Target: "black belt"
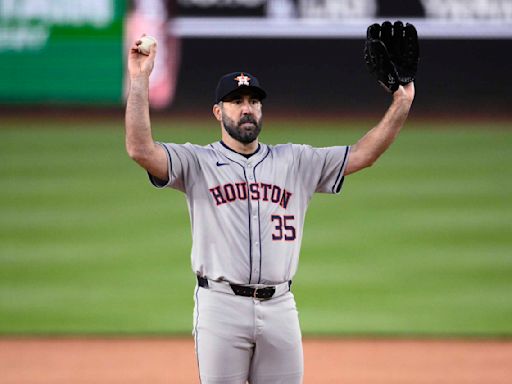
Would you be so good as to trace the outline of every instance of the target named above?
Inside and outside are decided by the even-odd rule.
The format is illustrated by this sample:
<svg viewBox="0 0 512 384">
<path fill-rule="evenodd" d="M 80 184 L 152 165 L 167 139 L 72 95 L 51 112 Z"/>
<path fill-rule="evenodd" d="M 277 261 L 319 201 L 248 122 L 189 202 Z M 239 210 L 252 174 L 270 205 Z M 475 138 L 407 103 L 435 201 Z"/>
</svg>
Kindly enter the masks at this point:
<svg viewBox="0 0 512 384">
<path fill-rule="evenodd" d="M 235 295 L 258 298 L 259 299 L 268 299 L 272 298 L 276 290 L 275 286 L 262 287 L 260 288 L 240 285 L 229 283 L 229 285 Z M 200 276 L 197 276 L 198 284 L 201 287 L 205 288 L 209 288 L 208 279 L 204 278 Z M 291 281 L 289 281 L 287 285 L 291 286 Z"/>
</svg>

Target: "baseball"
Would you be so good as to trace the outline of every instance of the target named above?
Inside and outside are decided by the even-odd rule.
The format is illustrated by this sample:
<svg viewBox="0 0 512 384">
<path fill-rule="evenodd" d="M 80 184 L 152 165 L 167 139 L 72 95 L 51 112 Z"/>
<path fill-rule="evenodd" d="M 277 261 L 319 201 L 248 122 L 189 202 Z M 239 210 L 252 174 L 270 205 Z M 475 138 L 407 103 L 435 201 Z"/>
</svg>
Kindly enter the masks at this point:
<svg viewBox="0 0 512 384">
<path fill-rule="evenodd" d="M 150 36 L 144 36 L 140 38 L 141 43 L 138 45 L 138 49 L 139 53 L 146 55 L 146 56 L 150 54 L 150 48 L 151 46 L 156 44 L 156 40 L 154 37 Z"/>
</svg>

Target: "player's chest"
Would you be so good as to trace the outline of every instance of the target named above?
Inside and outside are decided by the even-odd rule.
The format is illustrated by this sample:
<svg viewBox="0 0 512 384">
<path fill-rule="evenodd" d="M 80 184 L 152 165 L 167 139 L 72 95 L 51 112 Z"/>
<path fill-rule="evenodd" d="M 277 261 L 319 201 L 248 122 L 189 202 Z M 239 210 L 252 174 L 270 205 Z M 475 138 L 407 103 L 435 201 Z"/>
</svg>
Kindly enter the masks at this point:
<svg viewBox="0 0 512 384">
<path fill-rule="evenodd" d="M 218 206 L 230 205 L 234 203 L 246 201 L 260 202 L 280 206 L 286 209 L 296 188 L 295 184 L 297 180 L 293 176 L 293 169 L 282 162 L 275 162 L 271 161 L 238 163 L 227 160 L 225 161 L 216 161 L 214 165 L 203 168 L 203 180 L 202 187 L 212 202 Z"/>
<path fill-rule="evenodd" d="M 293 173 L 293 168 L 289 165 L 283 162 L 277 162 L 267 158 L 265 161 L 255 162 L 248 161 L 244 163 L 232 161 L 228 159 L 205 163 L 202 166 L 202 178 L 209 187 L 215 185 L 230 183 L 234 183 L 245 182 L 249 184 L 254 183 L 259 183 L 282 184 L 291 180 Z"/>
</svg>

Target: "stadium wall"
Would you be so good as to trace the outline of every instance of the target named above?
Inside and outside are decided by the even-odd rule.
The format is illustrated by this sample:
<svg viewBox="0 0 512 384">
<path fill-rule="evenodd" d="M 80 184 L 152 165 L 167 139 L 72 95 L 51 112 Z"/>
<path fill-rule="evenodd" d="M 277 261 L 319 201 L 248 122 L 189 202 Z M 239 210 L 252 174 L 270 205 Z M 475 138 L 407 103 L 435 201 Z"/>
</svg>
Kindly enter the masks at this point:
<svg viewBox="0 0 512 384">
<path fill-rule="evenodd" d="M 211 106 L 214 89 L 219 76 L 230 71 L 246 70 L 257 75 L 269 94 L 265 109 L 272 111 L 296 113 L 308 112 L 349 113 L 365 114 L 376 110 L 379 114 L 387 104 L 389 99 L 383 97 L 383 91 L 368 74 L 363 61 L 363 41 L 358 39 L 241 39 L 187 38 L 182 40 L 182 55 L 175 102 L 171 110 L 178 111 L 193 111 L 203 105 Z M 512 39 L 493 40 L 489 39 L 468 40 L 458 39 L 421 39 L 421 59 L 416 83 L 417 97 L 414 108 L 415 113 L 422 115 L 447 115 L 460 114 L 511 117 L 512 77 L 508 76 L 512 53 Z"/>
</svg>

